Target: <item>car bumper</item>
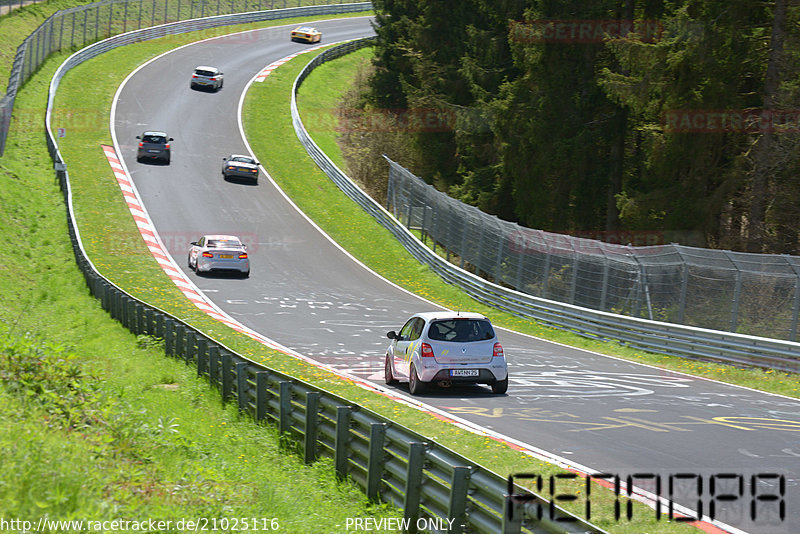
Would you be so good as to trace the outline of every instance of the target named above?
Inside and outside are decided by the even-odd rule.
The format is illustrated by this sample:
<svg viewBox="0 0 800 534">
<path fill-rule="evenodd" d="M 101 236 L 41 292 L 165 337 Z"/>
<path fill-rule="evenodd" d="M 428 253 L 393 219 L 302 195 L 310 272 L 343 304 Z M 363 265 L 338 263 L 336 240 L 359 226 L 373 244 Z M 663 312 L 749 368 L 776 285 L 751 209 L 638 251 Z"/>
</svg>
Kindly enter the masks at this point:
<svg viewBox="0 0 800 534">
<path fill-rule="evenodd" d="M 257 180 L 259 173 L 255 172 L 240 170 L 223 170 L 225 177 L 234 177 L 255 180 Z"/>
<path fill-rule="evenodd" d="M 152 159 L 169 159 L 169 151 L 159 150 L 155 151 L 151 151 L 152 149 L 148 150 L 137 150 L 137 156 L 139 159 L 143 159 L 147 158 Z"/>
<path fill-rule="evenodd" d="M 197 265 L 198 271 L 205 272 L 226 270 L 229 271 L 235 271 L 245 273 L 249 272 L 250 269 L 249 260 L 234 260 L 214 259 L 212 260 L 198 260 Z"/>
<path fill-rule="evenodd" d="M 503 366 L 494 366 L 490 364 L 475 366 L 458 366 L 446 367 L 439 365 L 428 367 L 423 367 L 418 371 L 421 381 L 426 382 L 436 382 L 449 381 L 455 383 L 491 383 L 498 380 L 504 380 L 508 377 L 507 367 Z M 467 376 L 457 373 L 465 371 L 477 371 L 477 376 Z M 456 374 L 452 373 L 456 370 Z"/>
</svg>

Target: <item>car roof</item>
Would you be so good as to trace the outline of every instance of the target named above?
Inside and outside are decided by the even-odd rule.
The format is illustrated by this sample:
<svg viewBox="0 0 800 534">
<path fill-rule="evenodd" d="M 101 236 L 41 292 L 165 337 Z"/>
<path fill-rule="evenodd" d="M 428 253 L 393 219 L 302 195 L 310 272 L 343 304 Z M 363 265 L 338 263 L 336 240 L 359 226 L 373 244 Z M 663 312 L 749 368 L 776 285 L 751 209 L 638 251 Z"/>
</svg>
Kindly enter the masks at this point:
<svg viewBox="0 0 800 534">
<path fill-rule="evenodd" d="M 434 320 L 463 319 L 481 319 L 488 320 L 488 318 L 482 314 L 478 313 L 468 312 L 442 311 L 438 311 L 434 312 L 423 312 L 414 315 L 422 318 L 428 322 Z"/>
<path fill-rule="evenodd" d="M 294 29 L 296 30 L 293 31 L 300 31 L 311 32 L 316 31 L 316 28 L 315 27 L 307 26 L 300 26 Z"/>
<path fill-rule="evenodd" d="M 238 157 L 242 157 L 250 159 L 255 159 L 251 156 L 242 154 L 231 154 L 228 159 L 236 158 Z"/>
<path fill-rule="evenodd" d="M 165 132 L 157 131 L 144 131 L 141 136 L 160 136 L 167 137 L 167 135 Z"/>
<path fill-rule="evenodd" d="M 204 66 L 203 65 L 195 67 L 195 70 L 203 70 L 216 71 L 220 70 L 216 67 L 210 66 Z"/>
</svg>

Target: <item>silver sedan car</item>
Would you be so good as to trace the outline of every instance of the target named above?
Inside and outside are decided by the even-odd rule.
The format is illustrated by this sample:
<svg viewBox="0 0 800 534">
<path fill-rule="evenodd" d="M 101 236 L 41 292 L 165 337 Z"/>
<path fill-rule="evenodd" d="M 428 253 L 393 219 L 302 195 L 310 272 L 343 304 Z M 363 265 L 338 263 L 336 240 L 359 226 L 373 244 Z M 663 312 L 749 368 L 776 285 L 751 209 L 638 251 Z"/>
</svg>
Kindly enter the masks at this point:
<svg viewBox="0 0 800 534">
<path fill-rule="evenodd" d="M 214 271 L 229 271 L 238 272 L 247 277 L 250 272 L 250 264 L 246 246 L 238 237 L 230 235 L 204 235 L 198 241 L 192 242 L 188 255 L 188 266 L 198 274 Z"/>
<path fill-rule="evenodd" d="M 243 178 L 257 183 L 259 174 L 258 161 L 249 156 L 234 154 L 223 159 L 222 172 L 223 176 L 226 180 L 233 177 Z"/>
<path fill-rule="evenodd" d="M 427 385 L 435 383 L 445 387 L 457 383 L 481 383 L 490 385 L 493 392 L 497 394 L 506 393 L 508 386 L 507 364 L 503 349 L 489 320 L 483 315 L 472 313 L 444 312 L 417 313 L 409 319 L 399 332 L 389 331 L 386 336 L 393 341 L 387 349 L 385 359 L 385 380 L 388 385 L 398 381 L 408 382 L 412 396 L 422 392 Z"/>
</svg>

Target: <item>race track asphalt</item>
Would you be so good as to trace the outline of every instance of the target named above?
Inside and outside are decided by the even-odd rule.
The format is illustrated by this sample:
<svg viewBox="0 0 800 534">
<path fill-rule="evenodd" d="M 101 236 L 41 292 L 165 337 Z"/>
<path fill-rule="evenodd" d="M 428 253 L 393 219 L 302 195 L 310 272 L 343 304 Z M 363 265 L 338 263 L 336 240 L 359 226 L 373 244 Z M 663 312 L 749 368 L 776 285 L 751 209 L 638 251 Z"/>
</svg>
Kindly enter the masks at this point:
<svg viewBox="0 0 800 534">
<path fill-rule="evenodd" d="M 114 126 L 120 153 L 168 250 L 196 285 L 221 308 L 250 328 L 294 350 L 380 384 L 388 330 L 399 328 L 411 313 L 435 309 L 434 305 L 398 289 L 359 265 L 328 240 L 292 206 L 263 174 L 258 186 L 223 180 L 220 171 L 223 156 L 247 152 L 237 125 L 237 103 L 247 82 L 268 63 L 308 47 L 288 40 L 289 26 L 201 42 L 178 50 L 148 64 L 129 79 L 118 99 Z M 590 469 L 621 476 L 638 473 L 637 486 L 656 491 L 647 474 L 662 476 L 662 496 L 667 499 L 669 476 L 686 475 L 674 488 L 675 499 L 697 510 L 697 480 L 702 480 L 703 514 L 710 512 L 712 478 L 716 493 L 734 493 L 735 500 L 716 503 L 716 518 L 747 533 L 796 533 L 800 519 L 800 401 L 669 372 L 501 330 L 499 335 L 511 364 L 509 394 L 495 397 L 484 385 L 435 390 L 419 397 L 426 403 L 515 440 Z M 252 274 L 248 279 L 195 275 L 186 265 L 188 243 L 207 233 L 234 233 L 249 244 Z M 164 130 L 174 138 L 170 166 L 135 162 L 136 136 L 146 129 Z M 317 22 L 326 43 L 372 34 L 369 18 Z M 225 72 L 225 87 L 218 93 L 190 90 L 189 75 L 200 64 L 218 66 Z M 777 479 L 769 476 L 750 478 L 755 474 L 785 476 L 785 519 L 780 521 L 777 502 L 768 501 L 766 495 L 778 495 Z M 398 395 L 408 395 L 407 385 L 395 386 Z M 755 522 L 749 517 L 755 500 L 758 516 Z"/>
</svg>

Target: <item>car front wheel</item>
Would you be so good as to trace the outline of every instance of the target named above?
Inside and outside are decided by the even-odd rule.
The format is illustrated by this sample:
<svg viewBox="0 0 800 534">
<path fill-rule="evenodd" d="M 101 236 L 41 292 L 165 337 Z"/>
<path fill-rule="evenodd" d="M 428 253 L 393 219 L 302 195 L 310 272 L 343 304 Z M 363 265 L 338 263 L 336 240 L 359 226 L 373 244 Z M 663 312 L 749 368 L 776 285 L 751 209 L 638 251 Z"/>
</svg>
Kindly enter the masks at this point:
<svg viewBox="0 0 800 534">
<path fill-rule="evenodd" d="M 415 367 L 412 365 L 410 370 L 409 379 L 409 391 L 411 395 L 417 395 L 423 392 L 425 388 L 425 385 L 419 378 Z"/>
<path fill-rule="evenodd" d="M 508 387 L 508 376 L 505 380 L 497 380 L 491 383 L 491 388 L 493 393 L 498 394 L 506 394 Z"/>
<path fill-rule="evenodd" d="M 390 357 L 387 353 L 385 360 L 385 383 L 388 385 L 392 385 L 396 383 L 396 380 L 393 375 L 392 369 L 392 365 L 390 359 Z"/>
</svg>

